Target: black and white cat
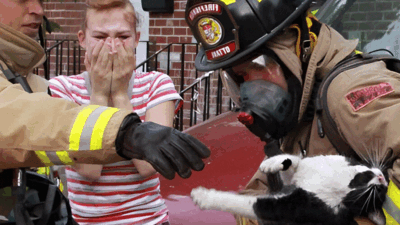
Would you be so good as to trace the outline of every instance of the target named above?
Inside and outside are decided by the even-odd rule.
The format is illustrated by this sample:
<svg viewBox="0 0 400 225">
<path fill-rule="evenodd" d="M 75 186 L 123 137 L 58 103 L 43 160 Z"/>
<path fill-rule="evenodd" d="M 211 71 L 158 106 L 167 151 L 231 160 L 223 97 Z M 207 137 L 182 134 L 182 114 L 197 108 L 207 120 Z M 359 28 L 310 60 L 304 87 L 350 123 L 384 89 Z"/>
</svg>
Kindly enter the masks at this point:
<svg viewBox="0 0 400 225">
<path fill-rule="evenodd" d="M 210 209 L 228 212 L 264 222 L 271 221 L 299 224 L 349 225 L 358 224 L 352 219 L 356 216 L 367 216 L 378 225 L 385 225 L 385 219 L 381 211 L 388 185 L 384 175 L 380 169 L 368 167 L 354 162 L 343 156 L 339 155 L 307 157 L 303 159 L 293 155 L 282 154 L 269 158 L 261 163 L 259 169 L 266 174 L 279 173 L 283 183 L 283 189 L 276 193 L 263 196 L 248 196 L 199 187 L 192 190 L 191 195 L 194 202 L 202 209 Z"/>
</svg>

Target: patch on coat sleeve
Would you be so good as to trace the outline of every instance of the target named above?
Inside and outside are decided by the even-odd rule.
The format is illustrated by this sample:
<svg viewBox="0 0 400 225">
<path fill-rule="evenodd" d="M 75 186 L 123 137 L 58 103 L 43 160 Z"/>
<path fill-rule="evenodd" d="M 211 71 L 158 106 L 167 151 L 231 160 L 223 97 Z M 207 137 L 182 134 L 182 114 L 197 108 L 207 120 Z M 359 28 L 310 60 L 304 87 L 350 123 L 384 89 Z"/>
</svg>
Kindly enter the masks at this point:
<svg viewBox="0 0 400 225">
<path fill-rule="evenodd" d="M 374 100 L 378 98 L 386 95 L 394 91 L 393 87 L 388 83 L 384 82 L 376 85 L 373 85 L 369 86 L 349 92 L 346 96 L 346 100 L 350 103 L 351 106 L 354 111 L 357 111 L 364 107 Z"/>
</svg>

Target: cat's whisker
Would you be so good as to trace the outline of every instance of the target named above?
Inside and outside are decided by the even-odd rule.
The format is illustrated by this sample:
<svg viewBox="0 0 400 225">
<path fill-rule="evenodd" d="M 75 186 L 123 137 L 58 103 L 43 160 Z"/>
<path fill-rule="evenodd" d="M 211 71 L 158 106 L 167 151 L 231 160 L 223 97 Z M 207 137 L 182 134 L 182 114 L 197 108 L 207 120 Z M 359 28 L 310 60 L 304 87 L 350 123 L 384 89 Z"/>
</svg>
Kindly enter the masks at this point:
<svg viewBox="0 0 400 225">
<path fill-rule="evenodd" d="M 381 163 L 381 167 L 379 169 L 383 170 L 382 171 L 386 170 L 389 165 L 388 164 L 390 163 L 392 156 L 389 156 L 389 155 L 391 151 L 391 149 L 386 149 L 386 150 L 383 157 L 382 158 Z"/>
<path fill-rule="evenodd" d="M 362 158 L 363 162 L 364 160 L 367 164 L 371 164 L 372 166 L 372 161 L 369 159 L 371 159 L 370 154 L 368 149 L 369 149 L 367 145 L 364 143 L 363 142 L 363 147 L 366 151 L 368 155 L 367 154 L 368 158 L 363 154 L 358 155 Z"/>
<path fill-rule="evenodd" d="M 352 199 L 354 202 L 361 198 L 361 197 L 369 191 L 372 187 L 371 186 L 367 188 L 366 189 L 366 190 L 356 196 L 358 198 Z"/>
<path fill-rule="evenodd" d="M 373 195 L 373 203 L 374 211 L 376 211 L 376 206 L 375 208 L 376 204 L 375 202 L 376 196 L 376 190 L 377 192 L 376 186 L 374 186 Z"/>
<path fill-rule="evenodd" d="M 369 158 L 368 163 L 369 161 L 372 165 L 373 163 L 373 157 L 371 156 L 371 152 L 369 147 L 368 147 L 366 143 L 362 144 L 364 145 L 364 149 L 366 150 L 368 158 Z"/>
<path fill-rule="evenodd" d="M 360 212 L 362 212 L 365 206 L 368 206 L 371 196 L 372 192 L 371 191 L 367 199 L 363 205 Z"/>
</svg>

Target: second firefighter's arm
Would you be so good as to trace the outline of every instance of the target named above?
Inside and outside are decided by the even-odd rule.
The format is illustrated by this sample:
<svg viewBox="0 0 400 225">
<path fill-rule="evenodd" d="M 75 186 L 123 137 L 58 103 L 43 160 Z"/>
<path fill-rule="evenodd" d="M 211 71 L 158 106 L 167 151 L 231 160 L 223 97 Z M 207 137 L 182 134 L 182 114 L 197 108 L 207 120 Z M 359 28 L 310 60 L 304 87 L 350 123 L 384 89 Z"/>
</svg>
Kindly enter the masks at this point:
<svg viewBox="0 0 400 225">
<path fill-rule="evenodd" d="M 67 100 L 52 98 L 44 93 L 27 93 L 17 84 L 12 84 L 0 76 L 0 118 L 2 126 L 0 126 L 0 150 L 1 158 L 0 169 L 24 167 L 35 167 L 56 165 L 71 165 L 78 163 L 104 164 L 119 161 L 123 159 L 115 152 L 115 139 L 122 121 L 131 111 L 94 105 L 80 106 Z"/>
</svg>

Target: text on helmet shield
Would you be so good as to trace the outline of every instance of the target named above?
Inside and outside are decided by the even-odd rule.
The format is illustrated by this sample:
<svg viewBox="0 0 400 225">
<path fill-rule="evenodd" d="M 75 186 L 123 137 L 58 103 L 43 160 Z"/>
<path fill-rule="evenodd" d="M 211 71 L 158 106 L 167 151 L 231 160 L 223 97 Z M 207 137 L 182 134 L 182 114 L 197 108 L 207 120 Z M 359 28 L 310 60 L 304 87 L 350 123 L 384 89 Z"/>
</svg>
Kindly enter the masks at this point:
<svg viewBox="0 0 400 225">
<path fill-rule="evenodd" d="M 215 49 L 210 50 L 206 51 L 207 59 L 210 60 L 214 60 L 223 57 L 228 54 L 235 51 L 236 47 L 235 43 L 236 42 L 232 41 Z"/>
<path fill-rule="evenodd" d="M 192 9 L 189 14 L 189 18 L 192 22 L 197 16 L 204 14 L 215 13 L 221 13 L 221 7 L 217 4 L 202 4 Z"/>
</svg>

